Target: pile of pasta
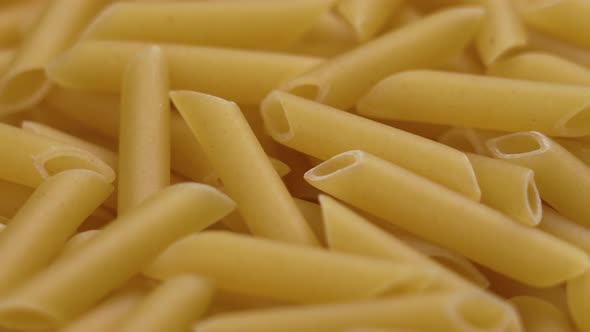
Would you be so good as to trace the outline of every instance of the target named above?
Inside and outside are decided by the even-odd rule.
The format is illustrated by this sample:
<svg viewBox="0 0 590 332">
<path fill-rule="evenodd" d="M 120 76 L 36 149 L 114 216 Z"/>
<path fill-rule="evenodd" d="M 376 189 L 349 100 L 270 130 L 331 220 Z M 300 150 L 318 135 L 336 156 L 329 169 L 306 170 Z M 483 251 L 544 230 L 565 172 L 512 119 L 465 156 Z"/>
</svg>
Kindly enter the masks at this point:
<svg viewBox="0 0 590 332">
<path fill-rule="evenodd" d="M 586 0 L 89 0 L 3 0 L 0 11 L 0 331 L 137 332 L 590 332 L 590 1 Z"/>
</svg>

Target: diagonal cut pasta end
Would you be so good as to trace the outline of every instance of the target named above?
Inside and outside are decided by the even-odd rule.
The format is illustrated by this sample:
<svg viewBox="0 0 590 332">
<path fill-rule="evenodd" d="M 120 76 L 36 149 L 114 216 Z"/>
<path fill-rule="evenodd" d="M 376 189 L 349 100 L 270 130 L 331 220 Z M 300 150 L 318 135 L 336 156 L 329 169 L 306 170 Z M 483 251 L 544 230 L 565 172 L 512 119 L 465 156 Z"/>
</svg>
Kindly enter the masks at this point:
<svg viewBox="0 0 590 332">
<path fill-rule="evenodd" d="M 587 102 L 578 109 L 575 110 L 565 116 L 557 123 L 555 131 L 557 132 L 559 136 L 587 136 L 590 132 L 590 96 Z"/>
<path fill-rule="evenodd" d="M 327 94 L 329 88 L 324 84 L 313 78 L 301 77 L 303 78 L 297 78 L 287 82 L 280 89 L 284 91 L 300 97 L 320 102 L 322 102 Z"/>
<path fill-rule="evenodd" d="M 330 159 L 311 169 L 304 174 L 305 179 L 312 182 L 325 179 L 339 173 L 355 167 L 362 161 L 363 152 L 359 150 L 355 150 L 351 151 L 348 151 L 335 156 Z"/>
<path fill-rule="evenodd" d="M 0 81 L 0 114 L 8 114 L 18 112 L 34 105 L 38 102 L 48 93 L 50 86 L 49 82 L 46 78 L 45 72 L 39 68 L 32 68 L 25 70 L 14 70 L 8 71 Z"/>
<path fill-rule="evenodd" d="M 261 113 L 266 130 L 277 142 L 284 142 L 290 140 L 294 135 L 287 114 L 282 96 L 282 92 L 278 91 L 272 91 L 263 101 L 261 105 Z"/>
<path fill-rule="evenodd" d="M 522 331 L 522 325 L 518 316 L 515 311 L 508 310 L 510 307 L 488 296 L 475 292 L 457 293 L 450 308 L 450 315 L 460 331 L 478 332 L 485 331 L 510 332 Z"/>
<path fill-rule="evenodd" d="M 530 172 L 528 176 L 525 179 L 526 183 L 525 184 L 526 191 L 525 192 L 527 205 L 525 207 L 524 216 L 519 220 L 529 226 L 537 226 L 541 221 L 543 213 L 541 200 L 539 192 L 534 179 L 534 172 Z"/>
<path fill-rule="evenodd" d="M 486 144 L 492 156 L 504 159 L 514 159 L 533 156 L 541 154 L 547 151 L 550 146 L 549 140 L 541 133 L 534 131 L 530 131 L 528 132 L 519 132 L 493 138 L 486 141 Z"/>
<path fill-rule="evenodd" d="M 106 181 L 111 182 L 115 180 L 116 174 L 112 168 L 99 158 L 81 149 L 66 147 L 55 147 L 49 150 L 33 156 L 31 160 L 42 178 L 47 178 L 62 171 L 70 169 L 86 169 L 94 171 L 105 177 Z"/>
</svg>

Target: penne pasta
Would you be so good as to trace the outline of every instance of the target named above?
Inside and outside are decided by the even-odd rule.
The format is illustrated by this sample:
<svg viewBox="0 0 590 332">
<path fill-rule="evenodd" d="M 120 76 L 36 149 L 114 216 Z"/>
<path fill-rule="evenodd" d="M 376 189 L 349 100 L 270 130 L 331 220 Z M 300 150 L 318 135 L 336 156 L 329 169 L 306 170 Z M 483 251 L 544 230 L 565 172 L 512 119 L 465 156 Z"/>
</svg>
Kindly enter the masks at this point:
<svg viewBox="0 0 590 332">
<path fill-rule="evenodd" d="M 477 36 L 476 43 L 478 52 L 483 63 L 488 66 L 507 55 L 525 47 L 527 43 L 527 39 L 526 32 L 520 21 L 518 16 L 513 7 L 513 2 L 510 0 L 483 0 L 482 2 L 486 10 L 486 20 Z"/>
<path fill-rule="evenodd" d="M 474 200 L 479 200 L 481 194 L 472 168 L 466 156 L 460 152 L 424 138 L 385 125 L 280 91 L 275 91 L 266 98 L 261 106 L 262 115 L 268 132 L 278 142 L 296 150 L 323 160 L 330 158 L 339 153 L 353 149 L 361 149 L 404 167 L 445 186 Z"/>
<path fill-rule="evenodd" d="M 353 28 L 359 41 L 367 41 L 379 33 L 386 25 L 402 4 L 403 0 L 339 0 L 336 8 L 338 12 Z"/>
<path fill-rule="evenodd" d="M 284 301 L 304 303 L 334 302 L 359 299 L 367 299 L 385 295 L 421 290 L 431 285 L 432 275 L 417 271 L 414 267 L 407 264 L 395 264 L 387 261 L 331 252 L 320 249 L 221 231 L 208 231 L 189 236 L 171 246 L 152 262 L 144 271 L 148 277 L 163 280 L 182 274 L 193 273 L 212 279 L 220 289 L 248 295 Z M 215 252 L 215 255 L 203 255 L 202 252 Z"/>
<path fill-rule="evenodd" d="M 310 244 L 317 244 L 317 240 L 303 217 L 297 208 L 291 196 L 275 171 L 240 110 L 236 104 L 210 95 L 187 91 L 175 91 L 170 94 L 174 104 L 184 118 L 203 148 L 230 197 L 236 201 L 250 231 L 255 235 L 292 242 Z M 272 209 L 264 208 L 270 202 L 274 203 Z M 248 158 L 249 162 L 243 163 Z"/>
<path fill-rule="evenodd" d="M 587 313 L 590 308 L 590 303 L 589 299 L 590 293 L 590 272 L 588 271 L 580 276 L 568 281 L 566 285 L 567 303 L 569 310 L 570 317 L 571 317 L 579 331 L 584 332 L 590 331 L 590 320 L 588 317 Z"/>
<path fill-rule="evenodd" d="M 362 151 L 349 151 L 336 156 L 311 170 L 305 175 L 306 180 L 317 188 L 417 235 L 455 251 L 472 260 L 522 282 L 539 287 L 548 287 L 562 282 L 580 274 L 587 268 L 590 262 L 586 254 L 578 249 L 542 232 L 514 223 L 511 219 L 492 209 L 470 200 L 428 180 Z M 497 246 L 498 241 L 505 243 L 518 243 L 519 249 L 515 250 L 510 246 Z M 374 189 L 376 185 L 380 186 L 378 194 Z M 541 256 L 543 260 L 536 259 Z"/>
<path fill-rule="evenodd" d="M 352 27 L 339 15 L 330 11 L 320 16 L 313 26 L 303 35 L 301 39 L 288 50 L 293 53 L 307 55 L 323 57 L 331 57 L 351 49 L 357 45 L 357 41 Z"/>
<path fill-rule="evenodd" d="M 83 150 L 66 145 L 62 143 L 29 133 L 17 128 L 0 123 L 0 152 L 3 164 L 0 168 L 0 179 L 5 180 L 35 188 L 46 178 L 63 170 L 81 168 L 93 170 L 103 175 L 108 182 L 112 182 L 116 176 L 110 167 L 97 157 Z"/>
<path fill-rule="evenodd" d="M 493 156 L 531 169 L 535 172 L 535 179 L 542 199 L 565 216 L 583 225 L 590 225 L 590 208 L 586 202 L 586 190 L 590 195 L 590 168 L 554 141 L 538 132 L 521 132 L 498 137 L 487 141 L 488 148 Z"/>
<path fill-rule="evenodd" d="M 590 67 L 590 52 L 585 48 L 578 47 L 562 40 L 551 37 L 531 29 L 528 29 L 528 34 L 530 46 L 531 49 L 536 51 L 549 52 L 560 56 L 575 62 L 586 67 Z"/>
<path fill-rule="evenodd" d="M 590 230 L 583 226 L 568 219 L 549 207 L 547 206 L 543 206 L 544 212 L 542 220 L 538 227 L 542 230 L 556 237 L 564 240 L 586 252 L 590 255 Z"/>
<path fill-rule="evenodd" d="M 550 303 L 534 297 L 528 296 L 518 296 L 510 299 L 510 301 L 516 308 L 522 320 L 524 329 L 528 332 L 549 332 L 554 331 L 573 332 L 574 330 L 569 321 L 569 318 L 560 310 Z"/>
<path fill-rule="evenodd" d="M 508 162 L 474 154 L 468 154 L 469 159 L 474 170 L 482 193 L 481 202 L 513 218 L 517 221 L 528 226 L 537 226 L 541 220 L 543 212 L 541 201 L 535 181 L 534 173 L 531 169 L 513 164 Z"/>
<path fill-rule="evenodd" d="M 231 211 L 235 204 L 226 196 L 212 187 L 193 183 L 185 183 L 171 186 L 147 200 L 135 209 L 118 218 L 87 243 L 77 252 L 63 257 L 0 300 L 0 326 L 12 329 L 48 329 L 61 325 L 90 307 L 103 298 L 111 291 L 120 286 L 141 270 L 153 258 L 173 242 L 186 235 L 205 228 Z"/>
<path fill-rule="evenodd" d="M 249 104 L 258 104 L 273 88 L 321 63 L 320 58 L 257 51 L 168 44 L 162 44 L 162 49 L 168 63 L 171 90 L 193 90 L 214 95 L 240 103 Z M 63 54 L 47 67 L 47 76 L 56 84 L 72 89 L 117 93 L 120 89 L 124 69 L 130 58 L 149 44 L 134 42 L 104 41 L 86 41 L 78 44 Z M 110 59 L 106 63 L 103 59 Z"/>
<path fill-rule="evenodd" d="M 507 316 L 504 312 L 498 311 L 494 303 L 476 293 L 464 292 L 456 292 L 451 294 L 443 293 L 406 295 L 393 298 L 369 301 L 305 306 L 249 311 L 219 315 L 198 323 L 193 332 L 228 332 L 232 331 L 251 332 L 339 332 L 351 327 L 358 326 L 381 328 L 415 329 L 421 331 L 447 331 L 451 332 L 484 331 L 522 331 L 519 325 L 513 326 L 513 317 Z"/>
<path fill-rule="evenodd" d="M 507 131 L 538 130 L 548 135 L 561 136 L 584 136 L 590 134 L 590 91 L 587 87 L 478 76 L 465 74 L 419 70 L 392 75 L 378 84 L 356 104 L 358 113 L 364 116 L 384 119 L 413 121 Z"/>
<path fill-rule="evenodd" d="M 584 0 L 544 0 L 540 1 L 522 0 L 517 2 L 520 6 L 520 13 L 525 22 L 532 27 L 538 30 L 582 47 L 590 48 L 590 37 L 582 31 L 588 31 L 590 28 L 587 18 L 590 13 L 590 3 Z"/>
<path fill-rule="evenodd" d="M 302 37 L 323 13 L 327 12 L 334 1 L 328 0 L 277 1 L 255 0 L 254 1 L 190 2 L 158 2 L 154 3 L 136 2 L 124 2 L 112 4 L 96 17 L 85 33 L 86 39 L 119 40 L 138 40 L 152 42 L 187 44 L 229 47 L 233 48 L 280 49 L 291 45 Z"/>
<path fill-rule="evenodd" d="M 11 64 L 9 69 L 0 79 L 0 114 L 10 113 L 22 110 L 33 105 L 41 100 L 48 91 L 49 86 L 43 69 L 50 62 L 62 51 L 69 46 L 86 23 L 102 6 L 107 0 L 56 0 L 50 2 L 31 30 L 27 34 L 23 43 Z"/>
<path fill-rule="evenodd" d="M 549 53 L 539 52 L 525 52 L 501 60 L 488 67 L 488 74 L 494 76 L 517 79 L 563 83 L 571 84 L 590 85 L 590 69 L 561 57 Z"/>
<path fill-rule="evenodd" d="M 69 170 L 50 177 L 38 187 L 14 216 L 9 224 L 0 236 L 0 268 L 4 271 L 0 276 L 0 293 L 5 293 L 46 267 L 57 255 L 68 238 L 75 232 L 78 227 L 112 192 L 113 186 L 101 175 L 95 172 L 86 170 Z"/>
<path fill-rule="evenodd" d="M 12 218 L 32 193 L 32 189 L 26 186 L 4 180 L 0 180 L 0 216 L 8 218 Z"/>
<path fill-rule="evenodd" d="M 556 142 L 580 160 L 584 162 L 585 164 L 590 166 L 590 148 L 586 142 L 580 141 L 572 139 L 568 139 L 554 138 L 555 143 Z"/>
<path fill-rule="evenodd" d="M 460 52 L 475 34 L 480 24 L 483 14 L 482 9 L 475 7 L 467 7 L 447 10 L 430 16 L 400 29 L 392 31 L 361 46 L 323 63 L 293 78 L 282 85 L 282 89 L 291 93 L 342 109 L 349 109 L 356 103 L 359 98 L 369 90 L 371 86 L 390 74 L 409 69 L 432 66 L 443 63 L 447 59 Z"/>
<path fill-rule="evenodd" d="M 443 133 L 438 137 L 437 141 L 446 145 L 462 151 L 487 156 L 489 153 L 485 144 L 485 140 L 505 134 L 500 132 L 481 130 L 471 128 L 455 127 Z"/>
<path fill-rule="evenodd" d="M 173 331 L 188 331 L 193 323 L 206 311 L 213 295 L 213 286 L 208 280 L 194 276 L 180 276 L 167 280 L 150 293 L 145 299 L 134 308 L 130 312 L 121 323 L 116 325 L 111 331 L 122 332 L 150 332 Z"/>
<path fill-rule="evenodd" d="M 118 193 L 117 212 L 121 214 L 133 208 L 147 198 L 158 192 L 170 184 L 170 109 L 167 64 L 159 47 L 153 46 L 141 51 L 131 60 L 126 69 L 123 79 L 121 97 L 119 136 Z"/>
<path fill-rule="evenodd" d="M 65 257 L 71 254 L 73 254 L 80 250 L 84 244 L 88 243 L 92 239 L 96 237 L 102 231 L 98 230 L 89 230 L 83 231 L 78 233 L 73 236 L 65 243 L 60 255 L 60 258 Z"/>
</svg>

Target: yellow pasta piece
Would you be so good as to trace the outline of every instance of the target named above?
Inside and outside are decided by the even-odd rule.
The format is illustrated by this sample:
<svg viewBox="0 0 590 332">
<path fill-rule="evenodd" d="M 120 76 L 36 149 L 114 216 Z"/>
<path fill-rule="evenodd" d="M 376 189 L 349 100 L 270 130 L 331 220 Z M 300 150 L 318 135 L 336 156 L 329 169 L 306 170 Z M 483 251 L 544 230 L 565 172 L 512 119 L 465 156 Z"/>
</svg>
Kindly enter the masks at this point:
<svg viewBox="0 0 590 332">
<path fill-rule="evenodd" d="M 0 180 L 0 216 L 12 218 L 32 193 L 32 189 L 26 186 L 4 180 Z"/>
<path fill-rule="evenodd" d="M 176 277 L 166 281 L 154 290 L 135 308 L 125 317 L 124 321 L 109 331 L 124 332 L 151 332 L 174 331 L 188 331 L 191 326 L 207 309 L 213 295 L 213 286 L 208 280 L 194 276 L 185 275 Z"/>
<path fill-rule="evenodd" d="M 543 34 L 529 28 L 528 33 L 530 48 L 534 50 L 553 53 L 590 68 L 590 51 L 585 48 L 581 48 L 564 41 Z"/>
<path fill-rule="evenodd" d="M 474 200 L 479 200 L 481 194 L 472 168 L 465 154 L 432 141 L 385 125 L 280 91 L 275 91 L 266 98 L 260 108 L 267 130 L 275 140 L 291 148 L 320 159 L 325 160 L 339 153 L 354 149 L 361 149 L 381 157 L 448 187 Z"/>
<path fill-rule="evenodd" d="M 60 257 L 65 257 L 76 252 L 80 250 L 84 244 L 88 243 L 92 239 L 94 238 L 102 231 L 98 230 L 89 230 L 87 231 L 79 232 L 70 238 L 65 244 L 61 252 Z"/>
<path fill-rule="evenodd" d="M 301 40 L 290 48 L 290 52 L 300 54 L 324 57 L 331 57 L 349 50 L 357 45 L 357 42 L 353 31 L 349 24 L 339 15 L 330 11 L 321 15 L 316 23 L 302 36 Z"/>
<path fill-rule="evenodd" d="M 132 59 L 127 67 L 123 78 L 121 99 L 119 144 L 118 191 L 118 200 L 117 209 L 118 213 L 124 213 L 133 208 L 147 198 L 158 192 L 170 184 L 170 109 L 167 65 L 159 47 L 155 46 L 141 51 Z"/>
<path fill-rule="evenodd" d="M 402 4 L 403 0 L 340 0 L 337 6 L 337 10 L 349 23 L 353 27 L 358 39 L 361 41 L 369 40 L 383 29 L 388 21 L 394 14 Z"/>
<path fill-rule="evenodd" d="M 519 325 L 511 326 L 513 317 L 508 317 L 486 298 L 477 293 L 463 292 L 456 292 L 451 294 L 439 293 L 432 294 L 399 296 L 394 298 L 360 302 L 316 305 L 222 314 L 198 323 L 195 327 L 195 332 L 230 332 L 234 331 L 249 332 L 339 332 L 351 327 L 362 326 L 380 328 L 399 328 L 416 329 L 420 331 L 442 331 L 457 332 L 480 331 L 503 331 L 516 332 L 521 330 Z"/>
<path fill-rule="evenodd" d="M 584 136 L 590 134 L 590 91 L 586 87 L 519 80 L 424 70 L 416 70 L 393 75 L 377 84 L 370 92 L 359 101 L 357 108 L 360 115 L 385 119 L 414 121 L 506 131 L 537 130 L 549 135 L 562 136 Z"/>
<path fill-rule="evenodd" d="M 31 1 L 20 1 L 4 5 L 0 13 L 0 44 L 2 47 L 11 46 L 21 41 L 25 29 L 40 12 L 45 4 L 44 1 L 33 0 Z"/>
<path fill-rule="evenodd" d="M 586 85 L 590 85 L 590 69 L 573 62 L 549 53 L 537 52 L 525 52 L 501 60 L 491 65 L 488 69 L 488 74 L 494 76 L 518 79 L 564 83 Z"/>
<path fill-rule="evenodd" d="M 373 298 L 380 295 L 421 290 L 430 285 L 433 276 L 423 272 L 419 272 L 409 264 L 396 264 L 389 261 L 331 252 L 320 249 L 220 231 L 208 231 L 189 236 L 171 246 L 159 256 L 143 271 L 147 276 L 156 279 L 165 279 L 182 274 L 192 273 L 211 278 L 220 289 L 271 299 L 302 303 L 334 302 L 348 300 Z M 204 252 L 214 252 L 216 255 L 203 255 Z"/>
<path fill-rule="evenodd" d="M 9 69 L 0 79 L 0 113 L 6 114 L 24 109 L 40 101 L 48 91 L 49 86 L 43 68 L 57 56 L 62 51 L 69 46 L 86 23 L 102 6 L 107 0 L 53 0 L 49 4 L 30 32 L 29 31 Z"/>
<path fill-rule="evenodd" d="M 0 326 L 15 329 L 46 329 L 58 326 L 87 309 L 141 270 L 151 259 L 177 239 L 208 226 L 230 212 L 234 207 L 234 203 L 226 196 L 212 187 L 193 183 L 186 183 L 171 186 L 145 201 L 135 209 L 121 216 L 110 224 L 97 236 L 85 244 L 79 251 L 63 257 L 0 300 Z"/>
<path fill-rule="evenodd" d="M 583 275 L 568 281 L 566 285 L 567 302 L 570 315 L 574 322 L 580 332 L 586 332 L 590 331 L 590 319 L 587 314 L 590 309 L 590 270 L 583 274 Z"/>
<path fill-rule="evenodd" d="M 484 74 L 484 65 L 480 61 L 477 55 L 478 54 L 469 47 L 467 50 L 450 59 L 447 63 L 440 67 L 441 69 L 446 70 L 457 72 L 467 73 L 474 74 Z"/>
<path fill-rule="evenodd" d="M 500 160 L 474 154 L 467 154 L 475 172 L 482 193 L 481 202 L 508 215 L 524 225 L 533 226 L 538 225 L 541 220 L 543 212 L 541 201 L 535 181 L 534 173 L 531 169 Z"/>
<path fill-rule="evenodd" d="M 102 176 L 96 172 L 85 170 L 69 170 L 50 177 L 37 188 L 12 219 L 10 223 L 0 236 L 0 266 L 4 272 L 0 276 L 0 293 L 4 293 L 47 266 L 60 251 L 67 239 L 73 234 L 81 223 L 104 201 L 113 190 L 113 186 Z"/>
<path fill-rule="evenodd" d="M 126 287 L 110 296 L 99 304 L 65 326 L 58 331 L 63 332 L 101 332 L 110 331 L 128 315 L 146 296 L 146 291 L 145 287 L 139 287 L 132 285 Z"/>
<path fill-rule="evenodd" d="M 334 0 L 268 1 L 262 0 L 253 1 L 197 2 L 163 2 L 155 3 L 125 2 L 113 4 L 102 12 L 89 27 L 85 34 L 85 38 L 93 39 L 140 40 L 145 41 L 243 48 L 283 48 L 294 43 L 311 27 L 322 13 L 328 11 Z"/>
<path fill-rule="evenodd" d="M 282 89 L 297 95 L 316 100 L 322 103 L 342 109 L 349 109 L 356 103 L 359 98 L 369 90 L 371 86 L 390 74 L 409 69 L 432 66 L 442 63 L 448 58 L 460 52 L 475 34 L 480 24 L 483 14 L 482 9 L 475 7 L 467 7 L 447 10 L 433 15 L 402 28 L 388 33 L 361 46 L 323 63 L 299 76 L 283 84 Z"/>
<path fill-rule="evenodd" d="M 349 151 L 336 156 L 311 170 L 305 175 L 306 180 L 317 188 L 417 235 L 455 251 L 479 263 L 525 283 L 542 287 L 554 285 L 581 274 L 590 264 L 587 255 L 578 249 L 540 231 L 517 224 L 499 212 L 464 197 L 428 180 L 362 151 Z M 498 241 L 505 243 L 518 243 L 519 249 L 514 251 L 512 246 L 498 246 Z M 379 191 L 375 191 L 375 186 L 379 186 Z"/>
<path fill-rule="evenodd" d="M 481 59 L 484 64 L 489 66 L 506 55 L 524 47 L 527 43 L 527 38 L 525 29 L 521 24 L 517 14 L 514 9 L 512 0 L 482 0 L 486 10 L 486 20 L 476 39 L 476 45 Z"/>
<path fill-rule="evenodd" d="M 63 170 L 79 168 L 86 168 L 100 173 L 111 183 L 115 177 L 114 171 L 110 167 L 97 157 L 83 150 L 66 145 L 62 143 L 29 133 L 17 128 L 0 123 L 0 155 L 2 155 L 2 167 L 0 167 L 0 178 L 6 180 L 32 187 L 36 187 L 46 178 Z"/>
<path fill-rule="evenodd" d="M 485 144 L 485 140 L 505 134 L 500 132 L 481 130 L 470 128 L 454 127 L 440 135 L 437 140 L 441 143 L 459 150 L 473 153 L 481 155 L 488 155 L 489 153 Z"/>
<path fill-rule="evenodd" d="M 297 208 L 291 196 L 275 171 L 240 110 L 236 104 L 210 95 L 187 91 L 175 91 L 170 94 L 175 105 L 200 143 L 223 183 L 230 197 L 237 202 L 240 212 L 253 234 L 284 241 L 311 244 L 316 244 L 317 240 L 303 217 Z M 273 204 L 272 208 L 265 207 L 269 202 Z"/>
<path fill-rule="evenodd" d="M 321 63 L 320 58 L 258 51 L 166 44 L 160 45 L 168 63 L 171 89 L 180 89 L 193 90 L 214 95 L 240 103 L 249 104 L 258 104 L 273 88 Z M 70 88 L 106 92 L 119 92 L 124 69 L 130 58 L 149 44 L 134 42 L 104 41 L 89 41 L 80 43 L 64 53 L 47 67 L 47 74 L 52 82 Z M 106 63 L 103 59 L 110 59 Z"/>
<path fill-rule="evenodd" d="M 566 149 L 572 154 L 585 163 L 585 164 L 590 166 L 590 148 L 586 142 L 580 141 L 572 139 L 566 139 L 554 138 L 554 141 Z"/>
<path fill-rule="evenodd" d="M 518 296 L 510 299 L 510 301 L 517 309 L 522 320 L 524 329 L 528 332 L 550 332 L 554 331 L 573 332 L 574 330 L 569 321 L 567 316 L 552 304 L 543 300 L 529 296 Z"/>
<path fill-rule="evenodd" d="M 14 57 L 15 53 L 13 50 L 7 50 L 3 49 L 5 50 L 0 50 L 0 75 L 3 75 L 9 68 L 11 62 Z"/>
<path fill-rule="evenodd" d="M 590 232 L 587 228 L 568 219 L 549 207 L 544 205 L 544 211 L 543 218 L 538 228 L 556 237 L 564 240 L 586 252 L 590 255 Z"/>
<path fill-rule="evenodd" d="M 590 36 L 585 32 L 590 30 L 590 24 L 587 18 L 590 14 L 590 2 L 583 0 L 521 0 L 516 2 L 520 5 L 521 15 L 527 24 L 540 31 L 583 47 L 590 48 Z"/>
<path fill-rule="evenodd" d="M 586 202 L 585 196 L 590 195 L 590 170 L 588 166 L 548 137 L 538 132 L 519 132 L 491 139 L 486 142 L 493 156 L 532 169 L 535 173 L 535 179 L 542 199 L 565 216 L 583 225 L 590 225 L 590 207 Z"/>
</svg>

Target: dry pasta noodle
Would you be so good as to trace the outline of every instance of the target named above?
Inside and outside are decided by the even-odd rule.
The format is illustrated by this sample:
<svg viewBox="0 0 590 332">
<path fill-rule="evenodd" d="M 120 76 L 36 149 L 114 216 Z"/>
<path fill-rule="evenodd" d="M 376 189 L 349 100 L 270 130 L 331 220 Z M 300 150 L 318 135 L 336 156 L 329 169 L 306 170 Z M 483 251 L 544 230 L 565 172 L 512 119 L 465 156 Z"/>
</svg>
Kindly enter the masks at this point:
<svg viewBox="0 0 590 332">
<path fill-rule="evenodd" d="M 574 330 L 567 316 L 552 304 L 538 298 L 527 296 L 518 296 L 510 299 L 510 301 L 517 309 L 522 319 L 523 326 L 527 332 L 547 332 L 554 331 L 573 332 Z"/>
<path fill-rule="evenodd" d="M 173 91 L 171 95 L 172 100 L 200 143 L 223 183 L 227 192 L 239 205 L 239 210 L 253 234 L 286 241 L 316 245 L 317 239 L 298 210 L 291 196 L 275 171 L 240 110 L 236 104 L 213 96 L 187 91 Z M 273 209 L 266 209 L 261 205 L 273 200 L 274 204 Z M 242 163 L 247 157 L 251 158 L 249 163 Z M 250 189 L 255 187 L 259 188 L 254 192 Z M 240 164 L 239 171 L 235 167 Z"/>
<path fill-rule="evenodd" d="M 314 157 L 324 160 L 342 152 L 353 149 L 361 149 L 374 154 L 444 185 L 474 200 L 479 200 L 481 194 L 475 175 L 468 159 L 463 153 L 407 132 L 347 113 L 334 108 L 280 91 L 274 91 L 262 103 L 261 110 L 267 131 L 280 143 Z M 432 164 L 442 165 L 433 169 Z M 318 141 L 326 142 L 320 145 Z"/>
<path fill-rule="evenodd" d="M 590 67 L 590 52 L 585 48 L 577 47 L 567 42 L 543 34 L 529 28 L 528 33 L 530 48 L 537 51 L 549 52 L 568 59 L 586 67 Z"/>
<path fill-rule="evenodd" d="M 464 197 L 408 171 L 362 151 L 350 151 L 338 155 L 307 172 L 305 176 L 306 180 L 321 190 L 357 207 L 433 242 L 456 251 L 464 256 L 522 282 L 539 287 L 546 287 L 558 284 L 584 272 L 590 263 L 586 254 L 578 249 L 540 231 L 517 224 L 509 218 L 494 210 Z M 508 246 L 498 246 L 496 240 L 500 238 L 509 243 L 518 243 L 522 249 L 516 251 Z M 374 183 L 379 183 L 381 195 L 376 194 L 373 188 Z M 542 262 L 534 259 L 539 255 L 543 257 Z"/>
<path fill-rule="evenodd" d="M 4 180 L 0 180 L 0 216 L 8 218 L 12 218 L 32 193 L 32 189 L 24 185 L 19 184 Z"/>
<path fill-rule="evenodd" d="M 562 214 L 583 225 L 590 225 L 590 208 L 584 199 L 586 191 L 590 191 L 590 168 L 564 148 L 548 137 L 538 132 L 520 132 L 498 137 L 488 140 L 487 144 L 493 156 L 531 169 L 535 172 L 535 179 L 542 199 Z"/>
<path fill-rule="evenodd" d="M 30 0 L 26 0 L 9 4 L 5 4 L 0 13 L 0 45 L 3 47 L 7 47 L 14 46 L 22 40 L 23 34 L 30 24 L 44 7 L 46 1 Z"/>
<path fill-rule="evenodd" d="M 542 230 L 554 236 L 562 239 L 590 254 L 590 231 L 585 227 L 566 218 L 548 206 L 543 206 L 543 217 L 538 227 Z"/>
<path fill-rule="evenodd" d="M 320 16 L 313 26 L 303 35 L 301 39 L 288 50 L 296 54 L 309 55 L 323 57 L 328 57 L 336 55 L 349 50 L 356 46 L 357 42 L 352 29 L 342 17 L 330 11 Z"/>
<path fill-rule="evenodd" d="M 503 135 L 503 132 L 498 132 L 482 130 L 470 128 L 458 127 L 449 129 L 440 135 L 437 139 L 437 141 L 453 148 L 463 151 L 485 156 L 489 154 L 485 142 L 486 140 L 494 137 Z"/>
<path fill-rule="evenodd" d="M 590 166 L 590 148 L 586 142 L 580 141 L 572 139 L 558 138 L 554 138 L 554 141 L 566 149 L 572 154 L 580 160 L 584 162 L 585 164 Z"/>
<path fill-rule="evenodd" d="M 0 300 L 0 326 L 15 329 L 46 329 L 58 326 L 89 308 L 113 290 L 129 280 L 161 251 L 177 239 L 208 226 L 230 212 L 234 207 L 234 202 L 217 190 L 209 186 L 193 183 L 186 183 L 170 186 L 142 203 L 136 208 L 121 216 L 88 242 L 78 251 L 59 260 L 15 289 L 7 296 Z M 92 283 L 92 291 L 87 287 Z"/>
<path fill-rule="evenodd" d="M 152 3 L 130 2 L 115 3 L 105 9 L 88 28 L 83 37 L 88 39 L 111 40 L 138 40 L 152 42 L 176 43 L 241 48 L 265 49 L 269 47 L 279 49 L 290 46 L 309 30 L 321 14 L 325 13 L 335 0 L 269 1 L 263 0 L 244 1 L 207 2 L 162 2 Z"/>
<path fill-rule="evenodd" d="M 467 7 L 440 12 L 398 30 L 392 31 L 357 48 L 351 50 L 325 62 L 284 84 L 282 89 L 292 93 L 343 109 L 347 109 L 353 106 L 359 98 L 381 79 L 395 72 L 415 68 L 435 65 L 443 62 L 447 58 L 461 51 L 474 35 L 481 21 L 483 12 L 479 7 Z"/>
<path fill-rule="evenodd" d="M 385 260 L 368 258 L 326 251 L 321 249 L 222 231 L 206 231 L 188 236 L 171 246 L 152 262 L 144 272 L 149 277 L 164 280 L 180 274 L 194 273 L 212 279 L 220 289 L 266 298 L 301 303 L 318 303 L 371 298 L 382 295 L 416 291 L 431 286 L 432 275 L 419 271 L 410 264 L 395 264 Z M 201 252 L 216 252 L 216 255 L 202 255 Z M 272 268 L 281 264 L 280 270 Z"/>
<path fill-rule="evenodd" d="M 568 281 L 566 287 L 567 303 L 571 317 L 580 331 L 585 332 L 590 331 L 590 321 L 586 314 L 590 308 L 590 301 L 588 300 L 590 295 L 590 272 L 586 271 L 583 275 Z"/>
<path fill-rule="evenodd" d="M 170 83 L 171 89 L 192 90 L 210 94 L 244 104 L 258 104 L 268 92 L 283 82 L 308 70 L 322 62 L 320 58 L 250 50 L 217 48 L 201 46 L 192 46 L 177 44 L 162 44 L 161 46 L 169 65 Z M 78 44 L 60 56 L 47 67 L 47 75 L 52 82 L 70 88 L 102 92 L 119 92 L 125 66 L 130 58 L 140 50 L 145 48 L 148 44 L 137 42 L 103 41 L 87 41 Z M 105 63 L 103 59 L 110 59 Z"/>
<path fill-rule="evenodd" d="M 359 41 L 366 41 L 370 39 L 380 32 L 386 25 L 391 18 L 402 5 L 403 0 L 339 0 L 336 8 L 339 13 L 353 28 Z"/>
</svg>

